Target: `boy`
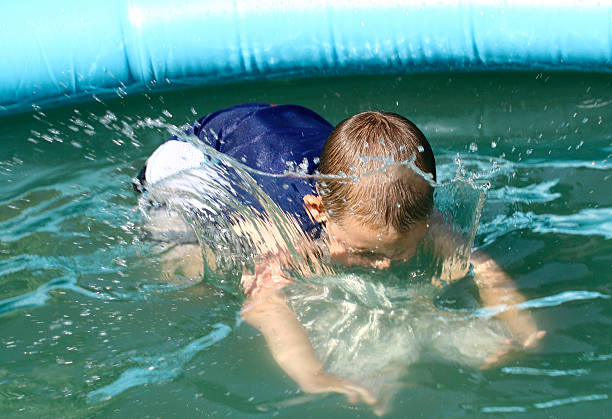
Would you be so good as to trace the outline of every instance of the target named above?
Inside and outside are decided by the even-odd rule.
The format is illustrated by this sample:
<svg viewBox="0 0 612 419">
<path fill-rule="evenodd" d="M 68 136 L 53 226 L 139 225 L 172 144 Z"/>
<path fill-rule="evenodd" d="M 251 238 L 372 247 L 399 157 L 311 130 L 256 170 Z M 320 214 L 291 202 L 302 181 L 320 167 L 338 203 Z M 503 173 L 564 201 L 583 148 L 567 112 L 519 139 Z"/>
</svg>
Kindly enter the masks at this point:
<svg viewBox="0 0 612 419">
<path fill-rule="evenodd" d="M 300 162 L 307 173 L 313 174 L 319 154 L 318 172 L 322 175 L 315 184 L 298 178 L 288 189 L 281 190 L 268 183 L 265 177 L 257 179 L 261 186 L 284 211 L 294 215 L 301 227 L 312 237 L 323 237 L 329 255 L 333 261 L 349 266 L 357 265 L 381 269 L 388 268 L 393 261 L 411 259 L 418 246 L 431 246 L 436 253 L 451 255 L 459 244 L 433 209 L 433 185 L 436 180 L 435 160 L 430 146 L 421 131 L 411 122 L 397 114 L 372 111 L 359 113 L 344 120 L 335 128 L 309 110 L 291 105 L 275 107 L 258 104 L 248 104 L 215 113 L 200 120 L 194 131 L 195 136 L 207 130 L 216 141 L 205 140 L 210 145 L 255 169 L 280 174 L 286 169 L 285 161 Z M 279 291 L 289 283 L 276 257 L 256 265 L 253 275 L 244 274 L 242 282 L 246 297 L 241 316 L 262 333 L 276 362 L 306 393 L 335 392 L 345 394 L 352 401 L 362 400 L 373 405 L 377 401 L 367 389 L 326 373 L 317 357 L 303 328 Z M 481 251 L 472 256 L 475 277 L 484 306 L 514 305 L 524 300 L 506 274 Z M 152 183 L 179 167 L 183 168 L 198 167 L 202 159 L 180 143 L 173 146 L 176 156 L 166 156 L 165 161 L 183 159 L 184 165 L 160 163 L 160 150 L 152 155 L 140 177 L 142 184 Z M 545 335 L 538 330 L 529 314 L 511 308 L 499 313 L 519 346 L 532 347 Z M 467 264 L 449 264 L 443 267 L 440 279 L 448 282 L 466 276 Z M 490 366 L 506 353 L 506 348 L 484 362 Z M 291 193 L 294 199 L 285 199 Z"/>
</svg>

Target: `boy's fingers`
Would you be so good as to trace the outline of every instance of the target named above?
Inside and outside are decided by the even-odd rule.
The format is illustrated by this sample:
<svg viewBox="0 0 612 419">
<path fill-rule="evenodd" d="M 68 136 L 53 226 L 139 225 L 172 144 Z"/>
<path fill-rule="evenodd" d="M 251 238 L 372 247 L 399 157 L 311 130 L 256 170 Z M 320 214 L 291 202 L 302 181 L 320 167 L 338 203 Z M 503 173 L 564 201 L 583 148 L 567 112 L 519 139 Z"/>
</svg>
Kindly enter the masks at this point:
<svg viewBox="0 0 612 419">
<path fill-rule="evenodd" d="M 359 387 L 358 388 L 358 392 L 364 402 L 369 405 L 375 405 L 378 401 L 372 394 L 369 390 Z"/>
<path fill-rule="evenodd" d="M 354 392 L 350 390 L 346 389 L 341 389 L 341 391 L 347 398 L 349 403 L 354 404 L 358 402 L 358 395 Z"/>
<path fill-rule="evenodd" d="M 383 416 L 387 413 L 387 409 L 384 408 L 380 406 L 378 406 L 373 409 L 373 413 L 377 416 L 379 417 Z"/>
<path fill-rule="evenodd" d="M 500 359 L 508 354 L 509 350 L 501 350 L 494 355 L 493 355 L 487 358 L 485 358 L 484 363 L 481 367 L 482 371 L 493 367 L 497 364 L 499 363 Z"/>
<path fill-rule="evenodd" d="M 532 334 L 525 340 L 523 344 L 523 348 L 530 348 L 536 346 L 539 341 L 540 340 L 546 335 L 546 331 L 542 330 L 541 330 Z"/>
<path fill-rule="evenodd" d="M 499 358 L 498 356 L 493 356 L 486 358 L 483 365 L 479 368 L 482 370 L 487 370 L 493 367 L 497 362 Z"/>
<path fill-rule="evenodd" d="M 546 334 L 546 331 L 542 330 L 533 333 L 525 339 L 522 343 L 513 341 L 510 339 L 505 339 L 504 344 L 509 346 L 507 348 L 499 351 L 494 355 L 484 359 L 484 363 L 480 368 L 484 370 L 491 368 L 496 364 L 500 362 L 500 359 L 509 354 L 509 352 L 519 350 L 522 348 L 525 349 L 535 347 L 539 342 Z"/>
<path fill-rule="evenodd" d="M 372 395 L 370 391 L 364 388 L 359 386 L 352 383 L 345 383 L 343 387 L 344 387 L 345 391 L 344 392 L 349 400 L 350 403 L 355 403 L 359 401 L 359 399 L 363 400 L 366 404 L 370 405 L 374 405 L 377 403 L 377 399 Z"/>
</svg>

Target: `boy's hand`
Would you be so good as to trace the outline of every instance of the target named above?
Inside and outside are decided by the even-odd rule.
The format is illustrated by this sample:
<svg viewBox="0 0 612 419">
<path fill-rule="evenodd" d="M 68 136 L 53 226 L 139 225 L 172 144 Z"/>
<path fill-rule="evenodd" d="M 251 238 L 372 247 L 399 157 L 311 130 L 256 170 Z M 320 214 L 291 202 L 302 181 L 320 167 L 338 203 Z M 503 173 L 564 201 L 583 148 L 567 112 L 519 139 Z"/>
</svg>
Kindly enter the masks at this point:
<svg viewBox="0 0 612 419">
<path fill-rule="evenodd" d="M 542 330 L 540 330 L 528 336 L 523 342 L 523 348 L 532 348 L 537 346 L 542 338 L 546 335 L 546 331 Z"/>
<path fill-rule="evenodd" d="M 249 274 L 244 268 L 241 280 L 241 284 L 245 294 L 249 296 L 266 295 L 282 288 L 293 281 L 288 277 L 283 270 L 284 262 L 282 255 L 277 255 L 271 256 L 269 255 L 264 258 L 262 262 L 258 262 L 255 266 L 255 274 Z"/>
<path fill-rule="evenodd" d="M 522 343 L 521 343 L 511 339 L 506 339 L 500 349 L 493 355 L 485 359 L 481 369 L 490 369 L 500 364 L 515 353 L 523 349 L 533 348 L 537 346 L 542 338 L 546 335 L 546 331 L 538 331 L 526 338 Z"/>
<path fill-rule="evenodd" d="M 377 399 L 372 394 L 369 390 L 350 381 L 342 379 L 333 375 L 329 374 L 324 371 L 320 372 L 312 376 L 306 381 L 299 383 L 303 391 L 307 393 L 320 393 L 333 392 L 345 395 L 350 403 L 354 404 L 362 401 L 369 405 L 373 406 L 377 403 Z"/>
<path fill-rule="evenodd" d="M 543 330 L 539 330 L 531 314 L 527 311 L 520 310 L 515 307 L 526 299 L 519 291 L 514 283 L 503 269 L 483 251 L 477 251 L 472 256 L 475 279 L 484 306 L 505 306 L 510 308 L 499 313 L 497 317 L 504 321 L 512 337 L 506 340 L 496 354 L 486 359 L 483 368 L 489 368 L 498 363 L 511 352 L 535 347 L 547 333 Z"/>
<path fill-rule="evenodd" d="M 484 363 L 480 369 L 487 369 L 492 368 L 499 364 L 505 359 L 511 356 L 511 354 L 526 349 L 535 348 L 546 334 L 546 331 L 537 329 L 533 320 L 529 314 L 523 314 L 524 317 L 518 317 L 510 318 L 516 321 L 509 320 L 508 327 L 515 337 L 504 340 L 501 346 L 495 354 L 485 359 Z"/>
<path fill-rule="evenodd" d="M 245 302 L 241 314 L 242 318 L 261 332 L 265 339 L 275 360 L 279 365 L 300 387 L 305 393 L 325 393 L 332 392 L 344 394 L 352 404 L 362 401 L 370 405 L 375 405 L 377 400 L 370 391 L 352 382 L 327 373 L 318 359 L 305 331 L 293 312 L 287 305 L 284 297 L 281 293 L 272 292 L 264 286 L 258 289 L 254 288 Z M 255 268 L 259 277 L 278 277 L 278 271 L 276 266 L 262 267 L 261 273 Z"/>
<path fill-rule="evenodd" d="M 512 339 L 509 339 L 509 344 L 513 344 L 517 346 L 521 349 L 526 349 L 536 347 L 540 341 L 547 333 L 543 330 L 538 330 L 537 326 L 531 314 L 525 311 L 519 311 L 516 309 L 512 309 L 506 314 L 505 318 L 507 326 L 513 337 Z"/>
</svg>

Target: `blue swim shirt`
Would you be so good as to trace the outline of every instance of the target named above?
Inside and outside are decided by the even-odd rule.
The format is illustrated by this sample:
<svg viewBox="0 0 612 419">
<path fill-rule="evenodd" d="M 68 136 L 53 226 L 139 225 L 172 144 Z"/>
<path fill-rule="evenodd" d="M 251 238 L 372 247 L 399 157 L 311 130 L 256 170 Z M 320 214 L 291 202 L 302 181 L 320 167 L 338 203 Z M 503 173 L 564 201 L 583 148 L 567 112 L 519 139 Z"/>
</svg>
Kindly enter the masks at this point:
<svg viewBox="0 0 612 419">
<path fill-rule="evenodd" d="M 301 173 L 314 174 L 318 166 L 318 159 L 326 140 L 333 129 L 332 125 L 316 113 L 304 107 L 295 105 L 272 105 L 260 103 L 248 103 L 234 106 L 211 113 L 199 119 L 187 132 L 196 136 L 204 143 L 242 163 L 249 167 L 265 173 L 280 174 L 297 170 Z M 304 195 L 315 193 L 314 180 L 294 178 L 277 178 L 266 176 L 252 175 L 260 186 L 282 210 L 294 216 L 305 231 L 318 230 L 306 214 L 302 199 Z M 138 177 L 142 186 L 151 181 L 145 174 L 152 169 L 145 166 Z M 172 137 L 167 141 L 180 141 L 177 137 Z"/>
</svg>

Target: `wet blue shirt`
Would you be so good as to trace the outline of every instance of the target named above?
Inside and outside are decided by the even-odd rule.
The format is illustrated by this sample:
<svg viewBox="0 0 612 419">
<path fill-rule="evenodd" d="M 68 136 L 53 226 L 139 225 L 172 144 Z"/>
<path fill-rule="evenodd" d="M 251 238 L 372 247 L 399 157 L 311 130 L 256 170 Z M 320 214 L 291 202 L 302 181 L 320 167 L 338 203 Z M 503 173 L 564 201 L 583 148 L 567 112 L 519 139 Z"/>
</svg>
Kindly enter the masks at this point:
<svg viewBox="0 0 612 419">
<path fill-rule="evenodd" d="M 333 128 L 331 124 L 314 112 L 304 107 L 295 105 L 281 105 L 277 106 L 259 103 L 249 103 L 235 106 L 209 114 L 199 119 L 187 133 L 195 135 L 206 144 L 242 163 L 259 171 L 280 175 L 288 170 L 295 171 L 298 166 L 302 173 L 313 174 L 317 167 L 317 163 L 324 144 Z M 265 176 L 254 175 L 255 180 L 279 207 L 296 218 L 304 230 L 309 231 L 315 227 L 305 212 L 302 199 L 304 195 L 315 193 L 313 180 L 285 178 L 281 179 Z M 144 179 L 143 171 L 139 177 L 142 183 Z M 175 136 L 167 141 L 178 140 Z"/>
</svg>

